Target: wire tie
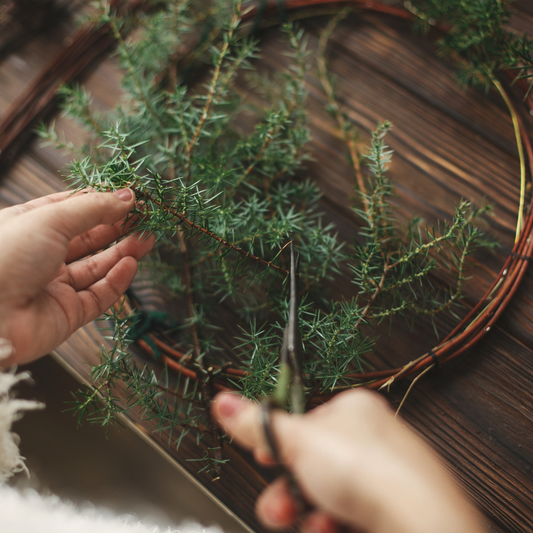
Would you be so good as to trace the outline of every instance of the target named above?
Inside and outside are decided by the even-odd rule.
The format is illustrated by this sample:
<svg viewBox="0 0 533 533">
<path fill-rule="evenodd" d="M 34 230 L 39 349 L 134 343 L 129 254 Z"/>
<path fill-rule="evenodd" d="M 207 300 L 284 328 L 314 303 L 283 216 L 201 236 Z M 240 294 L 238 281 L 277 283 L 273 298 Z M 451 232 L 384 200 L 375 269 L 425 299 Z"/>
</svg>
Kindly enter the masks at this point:
<svg viewBox="0 0 533 533">
<path fill-rule="evenodd" d="M 531 256 L 528 256 L 516 253 L 517 252 L 512 251 L 510 255 L 513 257 L 526 261 L 531 261 Z"/>
<path fill-rule="evenodd" d="M 432 359 L 435 366 L 440 369 L 440 365 L 439 362 L 438 357 L 434 351 L 433 350 L 429 350 L 428 354 Z"/>
</svg>

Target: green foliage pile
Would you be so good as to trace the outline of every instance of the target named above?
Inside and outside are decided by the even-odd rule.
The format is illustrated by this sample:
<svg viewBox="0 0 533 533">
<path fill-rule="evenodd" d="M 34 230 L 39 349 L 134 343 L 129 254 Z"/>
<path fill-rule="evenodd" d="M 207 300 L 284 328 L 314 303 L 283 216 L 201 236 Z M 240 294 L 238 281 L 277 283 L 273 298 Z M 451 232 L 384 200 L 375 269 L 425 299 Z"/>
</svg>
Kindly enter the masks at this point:
<svg viewBox="0 0 533 533">
<path fill-rule="evenodd" d="M 140 32 L 130 41 L 122 36 L 133 20 L 117 17 L 101 2 L 98 20 L 111 28 L 117 40 L 125 97 L 112 114 L 100 115 L 92 109 L 89 95 L 79 88 L 63 88 L 64 108 L 91 132 L 93 141 L 81 149 L 85 156 L 72 164 L 69 177 L 75 189 L 93 188 L 104 192 L 130 186 L 138 196 L 137 230 L 156 233 L 157 246 L 145 265 L 152 279 L 186 311 L 174 339 L 188 357 L 184 363 L 198 374 L 197 382 L 135 361 L 129 348 L 139 316 L 112 309 L 105 318 L 112 320 L 112 348 L 103 350 L 101 364 L 92 371 L 97 386 L 77 396 L 77 411 L 107 426 L 128 409 L 140 408 L 158 431 L 170 430 L 170 444 L 176 446 L 189 431 L 213 437 L 204 457 L 208 469 L 215 472 L 221 462 L 220 441 L 207 412 L 215 378 L 226 379 L 227 384 L 253 398 L 271 393 L 276 384 L 279 352 L 287 315 L 287 244 L 292 240 L 299 255 L 303 300 L 300 311 L 301 334 L 306 354 L 304 366 L 307 397 L 357 385 L 350 374 L 370 368 L 364 359 L 376 342 L 366 325 L 400 316 L 431 315 L 454 308 L 463 293 L 466 258 L 480 245 L 488 244 L 472 222 L 486 211 L 461 202 L 452 221 L 426 229 L 415 219 L 402 231 L 391 209 L 392 186 L 386 173 L 392 154 L 383 140 L 391 125 L 380 124 L 365 155 L 358 154 L 355 130 L 341 111 L 325 64 L 325 46 L 335 24 L 326 27 L 317 67 L 333 116 L 338 122 L 349 150 L 354 173 L 364 188 L 355 192 L 354 210 L 361 222 L 359 234 L 351 243 L 340 242 L 333 226 L 323 221 L 319 209 L 320 190 L 304 176 L 309 135 L 306 125 L 304 76 L 315 60 L 308 55 L 304 33 L 290 24 L 282 26 L 291 67 L 271 80 L 257 73 L 258 41 L 240 32 L 241 0 L 216 0 L 209 9 L 184 0 L 159 0 L 134 21 Z M 501 27 L 507 16 L 501 1 L 420 0 L 415 7 L 422 23 L 438 19 L 453 26 L 442 44 L 468 60 L 469 73 L 464 79 L 489 79 L 503 66 L 531 66 L 531 41 L 510 37 Z M 232 352 L 240 359 L 241 376 L 226 377 L 227 354 L 216 341 L 221 301 L 232 308 L 240 321 L 241 333 Z M 195 84 L 179 77 L 176 65 L 180 50 L 201 35 L 192 56 L 206 67 Z M 358 296 L 333 302 L 324 290 L 324 282 L 349 269 Z M 240 75 L 269 102 L 264 107 L 250 106 L 234 84 Z M 443 266 L 453 273 L 456 285 L 438 292 L 431 283 L 430 273 Z M 53 128 L 43 128 L 41 136 L 65 148 Z M 128 400 L 124 406 L 114 394 L 117 384 L 126 389 Z"/>
</svg>

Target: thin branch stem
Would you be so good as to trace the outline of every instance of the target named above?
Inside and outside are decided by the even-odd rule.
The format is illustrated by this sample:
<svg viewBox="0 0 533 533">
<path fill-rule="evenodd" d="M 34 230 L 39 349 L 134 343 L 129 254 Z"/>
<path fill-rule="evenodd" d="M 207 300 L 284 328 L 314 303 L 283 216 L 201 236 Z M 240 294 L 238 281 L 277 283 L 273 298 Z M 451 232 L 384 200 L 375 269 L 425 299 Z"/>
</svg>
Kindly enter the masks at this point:
<svg viewBox="0 0 533 533">
<path fill-rule="evenodd" d="M 192 150 L 199 136 L 203 126 L 209 115 L 211 106 L 216 92 L 218 79 L 220 75 L 223 63 L 232 40 L 235 29 L 237 28 L 240 17 L 241 5 L 242 1 L 238 0 L 231 23 L 218 57 L 206 98 L 206 101 L 199 122 L 186 150 L 187 163 L 186 172 L 186 176 L 189 176 L 192 162 L 191 161 Z"/>
<path fill-rule="evenodd" d="M 183 274 L 184 284 L 186 288 L 188 311 L 190 322 L 190 329 L 193 341 L 194 361 L 199 367 L 201 371 L 199 377 L 202 379 L 201 375 L 204 368 L 196 324 L 195 316 L 196 316 L 194 300 L 192 289 L 191 274 L 188 245 L 182 230 L 178 230 L 178 238 L 183 258 Z"/>
<path fill-rule="evenodd" d="M 128 51 L 127 46 L 117 26 L 113 16 L 109 16 L 109 24 L 115 38 L 119 44 L 123 56 L 126 62 L 128 70 L 139 93 L 139 96 L 145 105 L 150 114 L 160 125 L 164 125 L 161 117 L 157 114 L 145 93 L 136 72 L 130 55 Z"/>
<path fill-rule="evenodd" d="M 518 240 L 523 227 L 523 215 L 525 199 L 526 183 L 526 171 L 525 158 L 519 123 L 516 111 L 509 97 L 500 82 L 496 79 L 492 77 L 492 82 L 502 97 L 510 113 L 516 140 L 518 150 L 520 166 L 520 196 L 518 214 L 515 237 L 515 244 Z"/>
<path fill-rule="evenodd" d="M 296 108 L 298 101 L 298 91 L 293 94 L 285 112 L 285 116 L 284 120 L 272 125 L 267 132 L 261 147 L 257 155 L 250 165 L 246 169 L 244 173 L 240 176 L 232 187 L 228 191 L 227 196 L 232 194 L 250 174 L 263 157 L 266 151 L 274 139 L 279 133 L 283 126 L 289 122 L 291 116 Z M 298 85 L 303 84 L 305 72 L 305 64 L 301 53 L 298 53 L 298 76 L 296 82 Z M 265 186 L 265 194 L 269 196 L 269 184 L 287 171 L 283 169 L 275 174 L 271 179 L 266 181 Z M 291 30 L 291 40 L 296 40 Z"/>
<path fill-rule="evenodd" d="M 261 258 L 236 246 L 203 227 L 198 225 L 186 218 L 184 213 L 179 213 L 171 208 L 152 198 L 149 194 L 138 188 L 134 185 L 130 183 L 130 188 L 146 199 L 162 208 L 168 213 L 179 219 L 181 223 L 192 229 L 196 230 L 215 240 L 225 247 L 233 250 L 246 257 L 247 257 L 264 265 L 287 275 L 290 274 L 288 270 L 278 266 L 271 262 Z"/>
<path fill-rule="evenodd" d="M 354 137 L 350 133 L 350 127 L 345 118 L 339 106 L 336 94 L 328 75 L 326 57 L 326 51 L 329 39 L 337 26 L 349 13 L 352 9 L 348 8 L 343 10 L 330 20 L 320 37 L 318 46 L 317 59 L 318 75 L 325 93 L 327 97 L 329 105 L 338 124 L 342 138 L 347 145 L 350 155 L 351 162 L 359 189 L 363 196 L 363 200 L 367 209 L 366 190 L 359 160 L 359 154 Z"/>
</svg>

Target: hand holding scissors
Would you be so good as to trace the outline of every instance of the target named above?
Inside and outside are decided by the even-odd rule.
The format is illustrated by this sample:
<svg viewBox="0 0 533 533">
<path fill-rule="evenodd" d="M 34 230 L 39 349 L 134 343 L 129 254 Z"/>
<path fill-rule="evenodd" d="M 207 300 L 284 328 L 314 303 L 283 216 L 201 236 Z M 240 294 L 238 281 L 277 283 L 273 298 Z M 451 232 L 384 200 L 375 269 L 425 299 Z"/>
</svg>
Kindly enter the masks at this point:
<svg viewBox="0 0 533 533">
<path fill-rule="evenodd" d="M 476 512 L 430 449 L 401 419 L 396 419 L 384 399 L 374 392 L 363 390 L 354 390 L 341 393 L 326 403 L 304 414 L 304 378 L 302 370 L 302 347 L 298 328 L 297 261 L 291 249 L 291 267 L 289 316 L 281 351 L 279 378 L 274 394 L 258 404 L 233 393 L 220 393 L 213 403 L 213 415 L 235 441 L 253 452 L 257 461 L 268 466 L 277 462 L 287 473 L 264 489 L 256 504 L 257 515 L 266 526 L 275 529 L 294 526 L 298 521 L 306 533 L 335 533 L 341 524 L 352 532 L 379 533 L 487 533 Z M 293 415 L 285 412 L 288 403 L 292 407 Z"/>
</svg>

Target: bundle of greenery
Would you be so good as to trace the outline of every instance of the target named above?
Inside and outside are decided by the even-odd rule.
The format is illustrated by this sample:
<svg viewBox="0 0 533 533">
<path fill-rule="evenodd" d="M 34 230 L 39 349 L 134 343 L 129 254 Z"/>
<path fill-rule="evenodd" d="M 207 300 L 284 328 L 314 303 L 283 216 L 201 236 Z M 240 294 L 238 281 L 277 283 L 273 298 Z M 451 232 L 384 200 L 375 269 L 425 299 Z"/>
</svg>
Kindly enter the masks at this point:
<svg viewBox="0 0 533 533">
<path fill-rule="evenodd" d="M 101 364 L 93 369 L 94 387 L 77 395 L 78 411 L 107 426 L 128 409 L 141 406 L 144 417 L 153 421 L 155 430 L 173 429 L 171 446 L 177 446 L 187 432 L 215 435 L 205 458 L 207 467 L 215 472 L 222 461 L 220 443 L 209 417 L 208 403 L 216 391 L 231 387 L 254 399 L 271 393 L 277 382 L 278 358 L 288 311 L 286 282 L 288 271 L 287 243 L 293 242 L 300 259 L 300 330 L 306 356 L 304 366 L 306 400 L 357 385 L 356 375 L 371 367 L 364 358 L 373 349 L 375 331 L 365 326 L 397 316 L 433 315 L 453 308 L 462 295 L 467 257 L 479 246 L 488 243 L 472 221 L 487 212 L 464 201 L 458 205 L 454 219 L 431 229 L 414 220 L 403 230 L 396 221 L 391 206 L 392 187 L 386 172 L 392 155 L 384 141 L 391 124 L 378 124 L 369 148 L 360 152 L 356 131 L 340 108 L 325 60 L 326 41 L 345 12 L 334 17 L 323 32 L 317 58 L 307 53 L 305 34 L 289 22 L 282 25 L 290 67 L 272 79 L 258 73 L 259 44 L 253 36 L 254 22 L 242 23 L 250 8 L 238 0 L 218 0 L 206 6 L 184 0 L 157 0 L 139 15 L 119 18 L 102 2 L 98 3 L 98 22 L 109 25 L 115 36 L 124 73 L 122 82 L 125 98 L 112 114 L 100 115 L 92 109 L 89 95 L 80 88 L 63 88 L 64 108 L 90 131 L 93 141 L 82 148 L 83 157 L 72 164 L 68 176 L 75 189 L 93 188 L 108 191 L 130 186 L 138 197 L 136 230 L 157 235 L 157 246 L 144 266 L 153 282 L 173 302 L 171 316 L 141 312 L 123 302 L 105 316 L 112 324 L 112 346 L 103 349 Z M 463 57 L 463 79 L 489 85 L 499 69 L 519 66 L 524 77 L 532 64 L 531 41 L 513 36 L 503 29 L 508 13 L 500 1 L 423 1 L 405 4 L 423 26 L 441 20 L 451 28 L 442 46 Z M 321 191 L 304 176 L 308 164 L 305 74 L 314 61 L 333 115 L 347 144 L 355 183 L 353 208 L 361 224 L 353 242 L 340 242 L 333 225 L 323 222 L 318 206 Z M 324 289 L 325 281 L 348 271 L 357 293 L 351 298 L 332 300 Z M 167 365 L 146 363 L 132 355 L 131 344 L 140 337 Z M 439 267 L 439 259 L 453 273 L 454 284 L 437 292 L 429 276 Z M 264 104 L 251 106 L 235 89 L 235 79 L 242 76 Z M 166 343 L 172 349 L 161 355 L 149 328 L 167 322 Z M 67 148 L 53 128 L 43 128 L 40 135 L 61 148 Z M 120 401 L 113 391 L 118 382 L 127 389 L 128 401 Z M 228 322 L 239 323 L 234 340 L 224 329 Z M 133 25 L 139 28 L 131 39 L 124 38 Z"/>
</svg>

